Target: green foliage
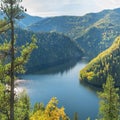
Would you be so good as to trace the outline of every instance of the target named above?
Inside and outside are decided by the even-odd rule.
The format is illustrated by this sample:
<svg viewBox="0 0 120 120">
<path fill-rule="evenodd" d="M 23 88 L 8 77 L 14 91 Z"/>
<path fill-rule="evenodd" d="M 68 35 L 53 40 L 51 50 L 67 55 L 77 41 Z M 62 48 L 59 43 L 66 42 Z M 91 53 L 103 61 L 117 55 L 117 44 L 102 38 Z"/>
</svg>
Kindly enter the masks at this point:
<svg viewBox="0 0 120 120">
<path fill-rule="evenodd" d="M 22 45 L 22 46 L 20 49 L 19 47 L 20 53 L 19 52 L 20 56 L 16 57 L 15 62 L 15 71 L 18 73 L 24 73 L 25 72 L 24 67 L 24 66 L 28 61 L 30 57 L 30 55 L 35 48 L 37 48 L 36 42 L 37 43 L 35 35 L 33 35 L 31 39 L 33 40 L 29 43 L 24 44 L 26 45 Z"/>
<path fill-rule="evenodd" d="M 34 113 L 38 111 L 39 110 L 40 110 L 44 111 L 45 109 L 44 104 L 42 103 L 36 103 L 34 104 L 33 113 Z"/>
<path fill-rule="evenodd" d="M 29 120 L 30 112 L 30 102 L 29 98 L 24 90 L 23 92 L 17 95 L 15 101 L 15 120 Z"/>
<path fill-rule="evenodd" d="M 9 101 L 10 95 L 9 94 L 9 90 L 6 86 L 1 83 L 0 84 L 0 104 L 1 102 L 0 107 L 0 119 L 3 120 L 9 120 L 9 108 L 10 110 Z"/>
<path fill-rule="evenodd" d="M 20 19 L 21 17 L 22 12 L 23 14 L 23 7 L 20 6 L 20 3 L 23 1 L 21 0 L 1 0 L 1 3 L 0 10 L 2 10 L 2 12 L 3 12 L 5 16 L 5 20 L 9 23 L 10 23 L 10 46 L 11 44 L 10 53 L 10 68 L 9 75 L 8 75 L 10 78 L 10 120 L 14 120 L 14 83 L 15 77 L 14 79 L 15 71 L 14 61 L 15 59 L 15 30 L 14 25 L 15 27 L 15 21 L 16 19 Z"/>
<path fill-rule="evenodd" d="M 106 82 L 107 75 L 109 74 L 113 75 L 112 76 L 115 81 L 115 85 L 118 86 L 120 85 L 120 77 L 119 73 L 120 69 L 120 36 L 119 38 L 118 36 L 114 42 L 111 47 L 99 54 L 97 57 L 90 61 L 90 62 L 85 68 L 80 71 L 80 79 L 83 81 L 85 81 L 91 84 L 95 85 L 102 86 L 102 84 Z"/>
<path fill-rule="evenodd" d="M 0 77 L 0 81 L 1 85 L 2 85 L 0 89 L 1 91 L 0 102 L 2 102 L 1 107 L 2 112 L 0 112 L 1 118 L 1 119 L 5 120 L 6 119 L 8 120 L 9 114 L 10 105 L 9 107 L 10 93 L 10 65 L 10 56 L 9 52 L 11 47 L 10 42 L 6 40 L 3 44 L 0 44 L 0 53 L 1 57 L 0 62 L 0 72 L 1 76 Z M 25 71 L 24 66 L 27 62 L 29 59 L 30 55 L 33 50 L 33 49 L 37 48 L 36 43 L 36 39 L 34 35 L 32 38 L 32 41 L 28 44 L 27 42 L 25 46 L 19 47 L 19 49 L 20 51 L 17 50 L 17 46 L 16 49 L 16 57 L 14 61 L 15 73 L 24 73 Z M 29 111 L 30 109 L 29 100 L 28 96 L 24 93 L 23 93 L 18 96 L 15 96 L 15 120 L 28 120 L 29 118 Z"/>
<path fill-rule="evenodd" d="M 17 96 L 15 96 L 16 93 L 14 85 L 14 81 L 17 73 L 24 73 L 24 66 L 27 62 L 29 58 L 31 53 L 36 47 L 36 41 L 37 43 L 35 36 L 32 37 L 32 41 L 21 47 L 16 46 L 16 42 L 15 39 L 16 37 L 14 31 L 14 25 L 15 19 L 19 19 L 21 17 L 22 13 L 22 8 L 18 6 L 21 1 L 13 0 L 2 0 L 1 3 L 1 9 L 6 16 L 5 21 L 0 21 L 0 33 L 2 33 L 9 29 L 9 27 L 11 31 L 9 32 L 11 33 L 8 40 L 7 41 L 7 37 L 3 42 L 4 43 L 0 43 L 0 85 L 0 93 L 1 91 L 0 102 L 2 103 L 0 107 L 0 119 L 3 120 L 14 120 L 14 118 L 17 120 L 28 120 L 29 118 L 29 113 L 28 113 L 30 108 L 29 105 L 29 101 L 27 96 L 19 96 L 17 99 Z M 7 34 L 8 33 L 4 34 L 7 35 Z M 10 23 L 10 27 L 9 25 Z"/>
<path fill-rule="evenodd" d="M 14 61 L 14 67 L 16 68 L 14 68 L 16 73 L 24 73 L 25 71 L 24 65 L 26 64 L 30 57 L 31 52 L 36 48 L 37 48 L 36 42 L 37 44 L 36 37 L 33 35 L 31 39 L 32 41 L 29 43 L 25 43 L 27 44 L 20 46 L 22 47 L 16 47 L 15 55 L 16 57 Z M 8 82 L 10 78 L 9 79 L 10 68 L 11 64 L 10 66 L 10 50 L 11 46 L 9 41 L 6 40 L 3 44 L 0 44 L 0 57 L 1 55 L 0 64 L 1 62 L 0 67 L 0 72 L 1 70 L 0 74 L 1 72 L 0 80 L 4 82 L 6 81 Z"/>
<path fill-rule="evenodd" d="M 24 90 L 23 92 L 19 94 L 17 93 L 15 96 L 15 120 L 29 120 L 30 110 L 30 103 L 29 98 L 25 92 Z M 0 84 L 0 103 L 1 101 L 0 108 L 0 120 L 9 120 L 10 118 L 10 114 L 9 110 L 10 110 L 9 100 L 10 98 L 9 89 L 5 89 L 7 88 L 2 84 Z"/>
<path fill-rule="evenodd" d="M 106 84 L 103 85 L 103 92 L 100 92 L 99 95 L 100 99 L 101 97 L 99 112 L 100 116 L 100 120 L 119 120 L 119 116 L 120 110 L 119 111 L 120 105 L 119 100 L 118 89 L 114 87 L 115 82 L 114 81 L 111 75 L 108 75 L 107 79 Z"/>
<path fill-rule="evenodd" d="M 10 24 L 5 20 L 0 20 L 0 34 L 3 33 L 9 29 L 10 29 Z"/>
</svg>

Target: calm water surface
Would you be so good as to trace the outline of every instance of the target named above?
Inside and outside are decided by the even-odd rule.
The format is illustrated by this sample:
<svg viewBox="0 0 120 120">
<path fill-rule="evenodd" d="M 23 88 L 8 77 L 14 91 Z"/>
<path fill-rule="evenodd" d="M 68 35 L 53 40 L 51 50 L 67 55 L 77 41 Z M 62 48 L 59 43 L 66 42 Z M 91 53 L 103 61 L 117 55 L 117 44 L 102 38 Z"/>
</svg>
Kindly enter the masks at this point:
<svg viewBox="0 0 120 120">
<path fill-rule="evenodd" d="M 95 91 L 91 90 L 90 88 L 83 85 L 79 82 L 79 72 L 87 63 L 84 61 L 82 61 L 78 63 L 77 64 L 65 69 L 65 70 L 61 72 L 57 71 L 57 73 L 43 74 L 31 75 L 33 74 L 21 76 L 21 77 L 27 81 L 23 84 L 21 86 L 26 88 L 29 96 L 30 96 L 31 102 L 33 104 L 36 102 L 42 102 L 46 105 L 50 99 L 54 96 L 59 100 L 59 107 L 63 106 L 65 107 L 65 111 L 70 118 L 72 119 L 75 111 L 76 112 L 79 114 L 79 119 L 82 120 L 86 120 L 86 119 L 88 116 L 92 118 L 92 120 L 94 120 L 96 116 L 97 118 L 99 104 L 99 100 L 97 96 Z"/>
</svg>

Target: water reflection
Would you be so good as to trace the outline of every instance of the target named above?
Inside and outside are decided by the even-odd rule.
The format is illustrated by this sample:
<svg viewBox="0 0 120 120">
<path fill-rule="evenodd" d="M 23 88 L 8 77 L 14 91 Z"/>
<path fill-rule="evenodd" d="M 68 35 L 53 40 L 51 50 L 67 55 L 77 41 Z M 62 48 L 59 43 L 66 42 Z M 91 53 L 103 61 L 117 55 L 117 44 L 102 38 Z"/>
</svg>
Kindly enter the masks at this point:
<svg viewBox="0 0 120 120">
<path fill-rule="evenodd" d="M 67 73 L 69 71 L 81 60 L 79 59 L 74 59 L 67 61 L 62 64 L 56 65 L 52 67 L 41 70 L 35 74 L 53 74 L 51 75 L 56 74 L 60 74 L 58 73 L 63 74 L 65 71 Z"/>
<path fill-rule="evenodd" d="M 79 84 L 83 86 L 90 91 L 96 94 L 97 96 L 98 92 L 102 91 L 102 88 L 97 86 L 97 87 L 93 85 L 83 82 L 79 80 Z"/>
<path fill-rule="evenodd" d="M 59 101 L 59 105 L 65 107 L 65 111 L 72 120 L 74 112 L 78 112 L 79 115 L 81 120 L 85 120 L 88 116 L 92 118 L 90 119 L 93 120 L 95 119 L 98 112 L 98 104 L 99 100 L 96 94 L 96 92 L 87 86 L 81 84 L 78 77 L 80 69 L 84 68 L 87 63 L 85 59 L 82 59 L 82 60 L 78 62 L 78 60 L 72 60 L 66 63 L 59 66 L 55 66 L 52 70 L 51 68 L 48 70 L 42 71 L 41 74 L 35 74 L 23 75 L 22 78 L 27 81 L 26 84 L 22 84 L 21 88 L 22 87 L 25 87 L 27 90 L 28 94 L 30 97 L 32 105 L 36 103 L 34 102 L 42 102 L 45 104 L 47 104 L 51 97 L 56 96 Z"/>
</svg>

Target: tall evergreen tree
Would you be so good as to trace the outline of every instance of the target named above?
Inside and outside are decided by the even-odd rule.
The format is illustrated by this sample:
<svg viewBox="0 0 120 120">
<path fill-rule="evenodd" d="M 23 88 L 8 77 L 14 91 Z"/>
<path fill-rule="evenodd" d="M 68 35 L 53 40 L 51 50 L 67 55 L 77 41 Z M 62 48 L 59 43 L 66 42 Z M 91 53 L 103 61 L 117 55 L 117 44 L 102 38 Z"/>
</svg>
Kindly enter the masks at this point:
<svg viewBox="0 0 120 120">
<path fill-rule="evenodd" d="M 11 53 L 11 63 L 10 76 L 11 80 L 10 84 L 11 88 L 10 93 L 10 120 L 14 120 L 14 75 L 15 73 L 14 68 L 15 52 L 14 46 L 15 42 L 15 34 L 14 30 L 15 30 L 14 26 L 15 22 L 16 19 L 20 19 L 21 18 L 21 14 L 23 10 L 22 7 L 19 6 L 19 5 L 21 1 L 22 0 L 1 0 L 2 4 L 1 2 L 1 8 L 3 12 L 6 16 L 6 19 L 9 23 L 10 21 L 11 30 L 10 28 L 11 32 L 11 51 L 10 49 Z"/>
<path fill-rule="evenodd" d="M 3 104 L 0 104 L 0 120 L 10 120 L 10 101 L 9 102 L 10 98 L 10 78 L 11 64 L 9 60 L 9 55 L 11 47 L 11 45 L 9 41 L 5 40 L 3 44 L 0 44 L 0 86 L 1 84 L 0 91 L 0 102 Z M 32 42 L 30 43 L 26 43 L 26 45 L 22 45 L 22 47 L 19 47 L 19 51 L 15 51 L 16 55 L 15 59 L 14 64 L 15 73 L 24 73 L 25 71 L 24 69 L 24 65 L 28 60 L 30 56 L 30 54 L 36 46 L 36 40 L 34 36 L 32 38 Z M 15 115 L 15 120 L 29 120 L 28 115 L 29 117 L 29 100 L 28 96 L 24 93 L 21 94 L 16 96 L 16 92 L 14 90 L 15 100 L 15 109 L 14 107 Z M 17 46 L 16 49 L 18 49 Z"/>
<path fill-rule="evenodd" d="M 6 81 L 10 81 L 11 82 L 7 82 L 8 87 L 10 84 L 10 89 L 8 89 L 8 96 L 10 96 L 8 99 L 10 100 L 9 104 L 10 105 L 6 108 L 9 114 L 8 113 L 8 117 L 2 112 L 0 111 L 2 114 L 3 117 L 3 113 L 5 117 L 1 119 L 4 119 L 13 120 L 15 119 L 15 115 L 14 112 L 16 112 L 18 110 L 16 105 L 18 105 L 19 108 L 20 106 L 20 110 L 23 107 L 25 108 L 25 106 L 23 106 L 16 104 L 16 102 L 19 102 L 20 96 L 17 100 L 17 98 L 15 98 L 15 90 L 14 92 L 15 87 L 14 82 L 15 78 L 15 74 L 18 73 L 23 73 L 24 71 L 24 67 L 23 65 L 27 62 L 29 57 L 30 57 L 30 54 L 35 47 L 36 49 L 36 40 L 34 36 L 32 38 L 32 42 L 22 46 L 22 47 L 17 48 L 16 44 L 15 46 L 16 41 L 15 32 L 15 23 L 16 19 L 20 19 L 23 18 L 23 14 L 24 8 L 19 4 L 23 1 L 21 0 L 1 0 L 1 7 L 0 7 L 2 11 L 5 16 L 5 20 L 6 22 L 5 26 L 3 23 L 3 28 L 6 28 L 6 24 L 10 28 L 10 41 L 8 40 L 7 42 L 7 40 L 2 44 L 0 44 L 0 54 L 2 59 L 0 59 L 0 70 L 2 74 L 2 78 L 0 75 L 0 79 L 2 83 L 6 84 Z M 23 119 L 24 118 L 25 120 L 29 119 L 28 116 L 28 112 L 27 112 L 21 116 L 23 117 L 19 116 L 19 120 Z M 24 102 L 25 101 L 27 102 L 28 100 L 26 99 L 27 97 L 24 99 L 20 99 Z M 3 31 L 1 29 L 0 34 L 7 29 L 3 30 Z M 28 105 L 27 107 L 26 105 L 26 109 L 29 109 Z M 18 115 L 19 112 L 15 114 L 18 116 Z M 7 58 L 11 57 L 10 58 L 10 59 Z M 6 89 L 5 92 L 6 94 Z M 18 49 L 18 53 L 17 51 Z M 4 62 L 5 61 L 7 62 Z M 2 97 L 1 98 L 2 100 Z"/>
<path fill-rule="evenodd" d="M 120 106 L 119 101 L 118 88 L 115 88 L 114 85 L 115 84 L 113 79 L 111 75 L 108 75 L 107 79 L 106 84 L 103 85 L 103 92 L 100 92 L 99 95 L 100 99 L 101 97 L 99 112 L 100 116 L 100 120 L 118 120 L 119 118 L 119 108 Z"/>
</svg>

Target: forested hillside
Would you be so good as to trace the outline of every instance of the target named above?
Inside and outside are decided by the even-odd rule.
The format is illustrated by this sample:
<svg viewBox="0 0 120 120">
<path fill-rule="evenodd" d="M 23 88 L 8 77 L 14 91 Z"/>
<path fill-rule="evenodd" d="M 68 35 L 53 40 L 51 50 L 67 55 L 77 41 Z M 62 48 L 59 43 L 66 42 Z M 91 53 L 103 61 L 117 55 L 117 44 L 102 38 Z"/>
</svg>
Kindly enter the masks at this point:
<svg viewBox="0 0 120 120">
<path fill-rule="evenodd" d="M 51 17 L 45 18 L 35 17 L 25 14 L 26 18 L 24 18 L 21 22 L 17 23 L 23 28 L 27 30 L 23 30 L 17 29 L 18 33 L 21 38 L 21 39 L 18 44 L 22 43 L 23 41 L 22 39 L 24 38 L 29 41 L 30 40 L 30 36 L 35 33 L 37 37 L 38 41 L 38 45 L 37 54 L 37 56 L 35 52 L 36 57 L 35 59 L 43 57 L 42 58 L 42 62 L 40 62 L 36 60 L 35 61 L 37 68 L 41 68 L 39 67 L 45 68 L 51 65 L 59 64 L 60 60 L 62 62 L 70 59 L 75 57 L 81 56 L 81 49 L 78 53 L 80 47 L 84 52 L 84 56 L 86 56 L 90 59 L 94 58 L 96 56 L 110 46 L 115 38 L 120 34 L 120 20 L 119 22 L 120 16 L 120 9 L 116 9 L 112 10 L 105 10 L 101 12 L 97 13 L 93 13 L 87 14 L 84 16 L 65 16 Z M 32 59 L 29 66 L 33 65 L 31 64 L 34 60 Z M 27 23 L 28 19 L 30 19 L 29 23 Z"/>
<path fill-rule="evenodd" d="M 37 22 L 42 20 L 44 18 L 36 16 L 32 16 L 26 13 L 24 13 L 21 20 L 16 20 L 16 26 L 24 29 L 28 29 L 26 28 L 31 25 L 36 23 Z M 5 16 L 3 12 L 1 10 L 0 12 L 0 19 L 3 20 Z"/>
<path fill-rule="evenodd" d="M 68 37 L 64 35 L 53 32 L 54 33 L 46 33 L 36 34 L 37 40 L 38 49 L 34 50 L 31 56 L 31 58 L 28 64 L 27 63 L 27 67 L 30 72 L 42 70 L 57 65 L 63 64 L 70 61 L 72 59 L 82 59 L 80 58 L 84 55 L 83 54 L 82 50 L 77 46 L 77 44 Z"/>
<path fill-rule="evenodd" d="M 46 18 L 43 20 L 31 25 L 31 26 L 28 27 L 29 30 L 36 32 L 42 32 L 40 31 L 49 32 L 51 31 L 63 33 L 74 39 L 83 34 L 85 29 L 89 27 L 90 26 L 98 20 L 99 20 L 99 16 L 97 15 L 91 14 L 89 14 L 82 17 L 72 16 L 62 16 L 54 17 Z"/>
<path fill-rule="evenodd" d="M 77 45 L 77 44 L 68 37 L 61 34 L 55 33 L 43 33 L 41 34 L 37 34 L 38 42 L 38 49 L 34 51 L 33 52 L 31 56 L 31 59 L 29 63 L 28 62 L 28 67 L 29 69 L 27 70 L 32 70 L 36 71 L 36 70 L 38 71 L 42 69 L 44 69 L 50 67 L 54 67 L 52 66 L 63 64 L 70 61 L 72 59 L 81 59 L 82 55 L 83 57 L 83 53 L 82 51 Z"/>
<path fill-rule="evenodd" d="M 92 58 L 94 57 L 102 51 L 109 47 L 112 43 L 115 38 L 120 34 L 120 9 L 118 8 L 119 9 L 109 10 L 105 10 L 101 12 L 97 13 L 91 13 L 84 16 L 66 16 L 52 17 L 46 18 L 37 22 L 33 24 L 26 28 L 28 29 L 35 32 L 48 32 L 52 31 L 62 33 L 68 36 L 72 39 L 76 41 L 85 51 L 86 56 Z M 95 47 L 94 50 L 93 52 L 93 47 Z"/>
<path fill-rule="evenodd" d="M 99 53 L 101 52 L 110 46 L 115 38 L 120 34 L 120 20 L 119 22 L 120 16 L 120 9 L 114 9 L 116 10 L 106 11 L 106 13 L 103 18 L 100 19 L 88 28 L 82 36 L 76 39 L 76 40 L 81 46 L 85 46 L 83 47 L 87 54 L 93 58 L 94 57 Z M 105 12 L 104 10 L 103 13 Z M 94 46 L 94 51 L 93 49 Z M 88 51 L 89 49 L 89 53 Z"/>
<path fill-rule="evenodd" d="M 110 47 L 106 50 L 101 53 L 88 64 L 85 68 L 80 71 L 80 80 L 91 84 L 94 85 L 98 86 L 102 86 L 103 82 L 104 84 L 107 78 L 108 74 L 112 75 L 113 79 L 115 80 L 115 84 L 116 86 L 120 86 L 120 37 L 117 37 L 115 41 L 113 43 L 111 47 Z"/>
<path fill-rule="evenodd" d="M 47 68 L 54 67 L 52 66 L 63 64 L 70 61 L 72 59 L 79 59 L 83 56 L 83 52 L 80 47 L 76 44 L 76 42 L 72 40 L 68 37 L 62 34 L 56 33 L 57 32 L 48 33 L 44 32 L 44 33 L 33 33 L 33 32 L 20 29 L 16 29 L 17 39 L 17 43 L 18 45 L 22 45 L 26 43 L 26 42 L 30 42 L 32 35 L 35 34 L 35 35 L 37 39 L 37 44 L 38 48 L 34 50 L 27 65 L 27 72 L 39 72 L 42 68 L 42 70 Z M 1 38 L 3 41 L 4 43 L 4 35 L 2 35 Z M 9 34 L 8 37 L 9 39 Z"/>
</svg>

